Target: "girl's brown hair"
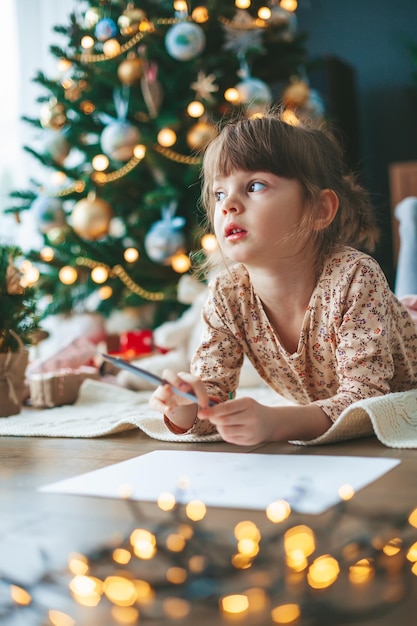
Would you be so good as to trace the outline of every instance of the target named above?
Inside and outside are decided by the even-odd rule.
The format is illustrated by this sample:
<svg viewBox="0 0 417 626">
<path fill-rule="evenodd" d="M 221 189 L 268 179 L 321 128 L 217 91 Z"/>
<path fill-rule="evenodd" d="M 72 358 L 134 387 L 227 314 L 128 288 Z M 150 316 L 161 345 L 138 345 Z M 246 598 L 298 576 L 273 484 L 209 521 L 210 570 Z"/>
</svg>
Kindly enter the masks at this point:
<svg viewBox="0 0 417 626">
<path fill-rule="evenodd" d="M 306 206 L 312 210 L 306 211 L 299 229 L 310 229 L 317 258 L 316 270 L 320 271 L 323 261 L 335 245 L 342 244 L 373 251 L 379 235 L 373 207 L 367 192 L 357 181 L 355 175 L 347 169 L 342 150 L 334 135 L 322 128 L 304 123 L 295 126 L 284 122 L 279 113 L 251 119 L 240 119 L 226 124 L 215 139 L 208 146 L 203 157 L 201 198 L 209 228 L 213 228 L 214 197 L 212 192 L 213 178 L 226 176 L 236 170 L 269 172 L 281 177 L 298 180 L 305 194 Z M 332 189 L 339 198 L 339 206 L 336 216 L 328 227 L 322 230 L 313 229 L 320 192 L 324 189 Z"/>
</svg>

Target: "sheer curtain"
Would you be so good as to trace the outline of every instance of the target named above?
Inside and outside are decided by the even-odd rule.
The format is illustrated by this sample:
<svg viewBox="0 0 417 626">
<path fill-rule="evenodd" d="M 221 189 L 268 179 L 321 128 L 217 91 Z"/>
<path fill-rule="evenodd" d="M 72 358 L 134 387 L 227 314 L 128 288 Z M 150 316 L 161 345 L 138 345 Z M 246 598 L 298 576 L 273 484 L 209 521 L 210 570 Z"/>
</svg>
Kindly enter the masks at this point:
<svg viewBox="0 0 417 626">
<path fill-rule="evenodd" d="M 8 196 L 11 190 L 28 188 L 30 177 L 43 181 L 45 175 L 38 163 L 23 151 L 22 145 L 33 145 L 36 140 L 36 133 L 29 125 L 20 121 L 23 114 L 32 117 L 39 117 L 39 106 L 35 99 L 43 92 L 39 86 L 33 83 L 33 79 L 38 70 L 42 70 L 49 77 L 53 78 L 56 73 L 56 60 L 49 52 L 49 47 L 52 43 L 65 44 L 65 40 L 52 30 L 56 24 L 69 24 L 68 17 L 71 11 L 78 8 L 80 3 L 74 0 L 1 0 L 0 40 L 3 45 L 3 51 L 0 57 L 0 75 L 3 81 L 2 105 L 0 111 L 0 243 L 15 243 L 25 249 L 36 244 L 37 229 L 30 214 L 26 212 L 22 217 L 22 224 L 18 225 L 14 216 L 4 215 L 4 209 L 13 204 Z"/>
</svg>

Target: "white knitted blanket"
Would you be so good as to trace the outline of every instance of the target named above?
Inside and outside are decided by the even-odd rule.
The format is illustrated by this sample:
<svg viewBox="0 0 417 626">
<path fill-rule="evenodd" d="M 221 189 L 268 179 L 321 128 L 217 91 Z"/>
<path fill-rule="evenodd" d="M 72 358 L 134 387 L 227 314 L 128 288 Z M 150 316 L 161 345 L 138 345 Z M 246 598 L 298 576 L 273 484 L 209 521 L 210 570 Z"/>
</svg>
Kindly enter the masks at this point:
<svg viewBox="0 0 417 626">
<path fill-rule="evenodd" d="M 150 392 L 135 392 L 105 382 L 88 379 L 82 383 L 76 404 L 42 410 L 24 408 L 20 414 L 0 419 L 0 436 L 28 436 L 84 438 L 98 437 L 131 429 L 138 428 L 149 437 L 163 441 L 186 442 L 211 442 L 220 440 L 220 435 L 198 436 L 192 434 L 174 435 L 166 427 L 159 413 L 151 410 L 148 404 Z M 325 434 L 311 441 L 292 441 L 298 445 L 315 445 L 331 443 L 343 440 L 374 435 L 386 446 L 398 448 L 417 448 L 417 390 L 391 394 L 359 401 L 348 407 Z M 267 387 L 241 388 L 238 395 L 248 395 L 267 405 L 290 404 Z"/>
</svg>

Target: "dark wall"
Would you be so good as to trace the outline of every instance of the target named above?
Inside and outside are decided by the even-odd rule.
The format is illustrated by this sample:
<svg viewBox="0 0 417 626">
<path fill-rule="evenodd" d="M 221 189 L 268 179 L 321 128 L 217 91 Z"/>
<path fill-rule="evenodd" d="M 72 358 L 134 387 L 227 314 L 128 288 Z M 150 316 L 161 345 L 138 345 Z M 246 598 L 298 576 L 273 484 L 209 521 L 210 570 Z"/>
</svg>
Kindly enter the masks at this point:
<svg viewBox="0 0 417 626">
<path fill-rule="evenodd" d="M 359 166 L 363 181 L 373 196 L 383 233 L 381 244 L 376 255 L 392 284 L 393 271 L 389 195 L 388 166 L 391 162 L 417 159 L 417 111 L 408 91 L 412 85 L 411 73 L 417 69 L 413 64 L 409 46 L 417 44 L 417 0 L 313 0 L 299 0 L 299 7 L 297 11 L 299 30 L 308 34 L 306 45 L 310 58 L 338 57 L 354 69 L 358 124 Z"/>
</svg>

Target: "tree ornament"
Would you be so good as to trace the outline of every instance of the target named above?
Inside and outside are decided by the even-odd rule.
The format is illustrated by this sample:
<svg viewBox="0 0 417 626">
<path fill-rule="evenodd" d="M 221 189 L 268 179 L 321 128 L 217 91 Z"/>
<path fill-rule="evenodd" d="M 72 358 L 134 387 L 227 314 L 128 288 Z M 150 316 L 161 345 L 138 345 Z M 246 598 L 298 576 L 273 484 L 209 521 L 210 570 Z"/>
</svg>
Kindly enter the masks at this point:
<svg viewBox="0 0 417 626">
<path fill-rule="evenodd" d="M 91 29 L 95 27 L 95 26 L 98 22 L 100 18 L 100 12 L 99 8 L 95 7 L 91 7 L 85 12 L 84 17 L 84 25 L 86 29 Z"/>
<path fill-rule="evenodd" d="M 103 18 L 98 21 L 94 29 L 94 33 L 97 39 L 102 42 L 106 41 L 111 38 L 116 36 L 118 31 L 117 26 L 113 19 L 109 18 Z"/>
<path fill-rule="evenodd" d="M 62 165 L 69 154 L 71 149 L 71 146 L 63 132 L 50 129 L 46 129 L 42 137 L 44 141 L 44 153 L 52 159 L 56 164 Z"/>
<path fill-rule="evenodd" d="M 320 94 L 314 89 L 309 89 L 309 98 L 305 104 L 304 109 L 306 113 L 310 118 L 319 119 L 323 119 L 326 114 L 326 107 L 324 102 Z"/>
<path fill-rule="evenodd" d="M 104 129 L 101 135 L 100 142 L 103 151 L 110 159 L 117 161 L 126 162 L 132 158 L 135 145 L 139 144 L 140 138 L 140 133 L 136 126 L 126 121 L 117 120 L 107 125 Z"/>
<path fill-rule="evenodd" d="M 46 196 L 39 195 L 33 202 L 30 208 L 33 212 L 40 232 L 46 234 L 54 228 L 60 228 L 66 226 L 66 214 L 63 208 L 63 204 L 60 199 Z"/>
<path fill-rule="evenodd" d="M 76 203 L 72 211 L 71 218 L 71 224 L 74 231 L 82 238 L 86 240 L 97 240 L 107 235 L 108 233 L 110 222 L 113 216 L 113 211 L 109 203 L 102 199 L 96 197 L 92 194 Z"/>
<path fill-rule="evenodd" d="M 239 57 L 244 56 L 250 51 L 255 51 L 258 53 L 263 53 L 265 52 L 262 40 L 264 29 L 255 27 L 253 18 L 247 10 L 238 9 L 232 21 L 223 25 L 225 36 L 224 50 L 229 50 Z"/>
<path fill-rule="evenodd" d="M 140 134 L 138 128 L 126 120 L 129 103 L 129 90 L 115 89 L 113 95 L 115 108 L 117 113 L 116 119 L 106 114 L 99 114 L 99 119 L 106 125 L 101 135 L 100 141 L 102 150 L 107 156 L 113 160 L 123 162 L 129 161 L 133 156 L 135 146 L 140 142 Z"/>
<path fill-rule="evenodd" d="M 142 94 L 150 116 L 152 118 L 156 118 L 159 112 L 163 98 L 163 92 L 162 87 L 157 77 L 158 75 L 158 66 L 156 62 L 143 61 L 143 74 L 141 80 L 141 86 Z"/>
<path fill-rule="evenodd" d="M 272 94 L 268 86 L 263 81 L 249 76 L 236 85 L 235 87 L 239 95 L 239 103 L 245 106 L 247 113 L 252 114 L 263 111 L 272 105 Z"/>
<path fill-rule="evenodd" d="M 198 151 L 203 149 L 216 137 L 217 133 L 216 127 L 212 124 L 206 121 L 200 121 L 190 128 L 187 134 L 187 143 L 189 147 L 193 150 Z"/>
<path fill-rule="evenodd" d="M 176 203 L 172 202 L 169 206 L 162 209 L 162 220 L 155 222 L 148 232 L 145 238 L 145 249 L 149 258 L 154 262 L 165 265 L 170 265 L 172 257 L 179 252 L 185 250 L 185 236 L 181 229 L 185 226 L 185 219 L 182 217 L 175 217 Z"/>
<path fill-rule="evenodd" d="M 271 15 L 268 21 L 269 26 L 273 28 L 270 29 L 273 34 L 273 38 L 278 41 L 291 42 L 294 38 L 297 28 L 297 18 L 295 13 L 286 10 L 278 6 L 273 6 L 271 9 Z"/>
<path fill-rule="evenodd" d="M 216 78 L 215 74 L 211 74 L 207 75 L 203 71 L 199 71 L 197 75 L 197 80 L 190 85 L 191 89 L 195 90 L 196 98 L 204 100 L 212 104 L 215 100 L 212 94 L 218 92 L 218 85 L 215 84 Z"/>
<path fill-rule="evenodd" d="M 22 276 L 19 271 L 14 265 L 12 256 L 9 256 L 8 261 L 8 265 L 6 269 L 6 293 L 9 295 L 20 295 L 24 293 L 24 289 L 21 283 Z"/>
<path fill-rule="evenodd" d="M 118 19 L 117 23 L 121 33 L 124 36 L 131 36 L 137 33 L 139 29 L 140 24 L 146 17 L 146 13 L 141 9 L 135 7 L 133 3 L 128 3 L 127 7 L 120 17 Z"/>
<path fill-rule="evenodd" d="M 51 97 L 49 102 L 45 104 L 41 107 L 40 116 L 40 122 L 42 127 L 46 128 L 50 128 L 55 130 L 59 130 L 65 125 L 67 121 L 66 112 L 64 105 L 58 101 L 55 97 Z"/>
<path fill-rule="evenodd" d="M 191 22 L 179 22 L 169 29 L 165 37 L 165 45 L 168 53 L 175 59 L 181 61 L 187 61 L 195 58 L 204 50 L 206 43 L 206 37 L 202 28 L 196 24 Z"/>
<path fill-rule="evenodd" d="M 126 86 L 131 86 L 139 83 L 141 78 L 143 74 L 143 68 L 142 61 L 138 56 L 132 55 L 134 56 L 128 56 L 125 60 L 121 62 L 118 68 L 117 73 L 119 79 L 122 84 Z"/>
<path fill-rule="evenodd" d="M 285 89 L 283 93 L 282 99 L 282 103 L 285 108 L 296 109 L 305 106 L 309 98 L 310 92 L 308 84 L 304 81 L 297 79 L 293 79 L 289 85 Z"/>
</svg>

